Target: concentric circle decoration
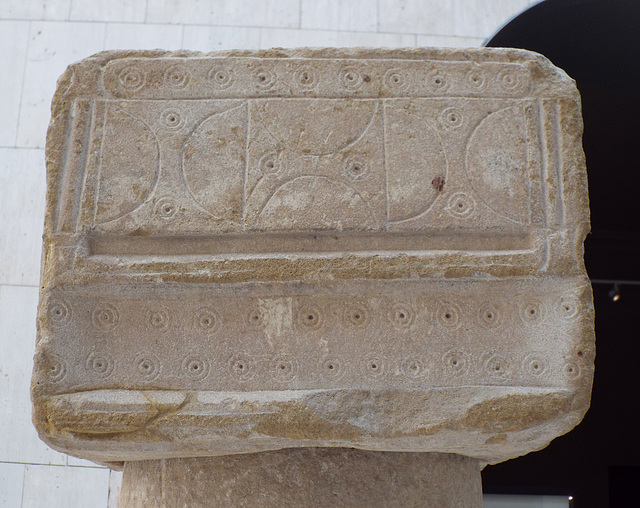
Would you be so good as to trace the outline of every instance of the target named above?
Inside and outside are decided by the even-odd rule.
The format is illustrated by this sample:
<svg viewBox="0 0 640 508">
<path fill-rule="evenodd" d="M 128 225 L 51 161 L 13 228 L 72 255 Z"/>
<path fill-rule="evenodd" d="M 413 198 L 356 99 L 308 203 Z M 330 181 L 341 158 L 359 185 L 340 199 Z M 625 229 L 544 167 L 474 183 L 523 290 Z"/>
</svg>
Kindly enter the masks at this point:
<svg viewBox="0 0 640 508">
<path fill-rule="evenodd" d="M 93 323 L 95 327 L 106 331 L 114 329 L 118 325 L 119 319 L 119 314 L 117 309 L 114 305 L 108 304 L 100 304 L 94 308 L 91 314 L 92 323 Z"/>
<path fill-rule="evenodd" d="M 255 361 L 247 355 L 243 354 L 239 354 L 231 357 L 228 362 L 229 371 L 235 379 L 242 381 L 246 381 L 254 377 L 255 371 Z"/>
<path fill-rule="evenodd" d="M 170 87 L 176 89 L 183 89 L 187 87 L 190 81 L 191 76 L 188 70 L 184 67 L 180 65 L 176 65 L 171 67 L 165 72 L 164 77 L 165 83 Z"/>
<path fill-rule="evenodd" d="M 85 364 L 87 370 L 92 374 L 102 378 L 110 377 L 114 369 L 114 359 L 109 353 L 101 352 L 92 352 L 87 358 Z"/>
<path fill-rule="evenodd" d="M 271 360 L 269 366 L 269 372 L 273 379 L 280 382 L 288 382 L 293 380 L 297 375 L 298 366 L 295 358 L 285 354 L 277 354 Z"/>
<path fill-rule="evenodd" d="M 468 355 L 463 352 L 456 350 L 450 350 L 443 357 L 444 370 L 447 375 L 455 377 L 459 377 L 465 375 L 468 371 L 470 362 Z"/>
<path fill-rule="evenodd" d="M 134 361 L 136 371 L 142 381 L 150 381 L 155 379 L 160 375 L 161 365 L 159 358 L 155 354 L 147 352 L 140 352 L 135 356 Z"/>
<path fill-rule="evenodd" d="M 185 375 L 194 380 L 201 380 L 205 378 L 209 375 L 210 366 L 208 361 L 196 354 L 185 356 L 182 363 L 182 371 Z"/>
<path fill-rule="evenodd" d="M 207 77 L 208 83 L 212 85 L 215 88 L 222 90 L 230 88 L 234 84 L 235 78 L 233 70 L 225 68 L 219 67 L 213 67 L 209 72 Z"/>
<path fill-rule="evenodd" d="M 140 68 L 133 66 L 128 66 L 123 69 L 118 75 L 118 82 L 120 86 L 126 89 L 131 91 L 135 91 L 143 87 L 145 83 L 146 77 L 145 73 Z"/>
<path fill-rule="evenodd" d="M 339 81 L 342 86 L 349 91 L 356 91 L 364 85 L 365 81 L 365 75 L 358 69 L 354 67 L 346 67 L 342 69 L 339 75 Z"/>
<path fill-rule="evenodd" d="M 194 319 L 195 328 L 201 331 L 209 333 L 214 332 L 219 326 L 221 319 L 217 310 L 211 307 L 204 307 L 199 309 L 195 312 Z"/>
<path fill-rule="evenodd" d="M 454 217 L 461 218 L 465 218 L 471 215 L 475 208 L 475 202 L 471 196 L 463 192 L 459 192 L 452 195 L 448 200 L 447 209 Z"/>
</svg>

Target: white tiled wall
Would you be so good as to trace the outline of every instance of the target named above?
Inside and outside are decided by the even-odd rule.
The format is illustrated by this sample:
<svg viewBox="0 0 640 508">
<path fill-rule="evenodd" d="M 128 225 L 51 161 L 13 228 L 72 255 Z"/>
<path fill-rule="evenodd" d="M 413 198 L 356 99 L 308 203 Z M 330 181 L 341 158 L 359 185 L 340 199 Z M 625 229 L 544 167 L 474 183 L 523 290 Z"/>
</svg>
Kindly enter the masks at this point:
<svg viewBox="0 0 640 508">
<path fill-rule="evenodd" d="M 30 422 L 29 381 L 35 336 L 35 317 L 38 293 L 41 239 L 45 189 L 44 146 L 50 103 L 56 80 L 68 64 L 105 49 L 138 48 L 191 49 L 205 51 L 224 49 L 311 46 L 441 46 L 474 47 L 529 4 L 531 0 L 0 0 L 0 196 L 0 507 L 116 507 L 121 474 L 49 449 L 38 437 Z"/>
</svg>

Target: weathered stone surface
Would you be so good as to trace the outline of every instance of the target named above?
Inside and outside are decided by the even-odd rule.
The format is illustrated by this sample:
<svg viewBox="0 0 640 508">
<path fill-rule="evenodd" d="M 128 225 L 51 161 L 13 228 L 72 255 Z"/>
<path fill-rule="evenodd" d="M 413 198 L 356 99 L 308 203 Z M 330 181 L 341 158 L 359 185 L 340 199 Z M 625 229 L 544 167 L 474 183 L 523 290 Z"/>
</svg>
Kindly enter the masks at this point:
<svg viewBox="0 0 640 508">
<path fill-rule="evenodd" d="M 223 457 L 176 459 L 130 462 L 125 465 L 120 501 L 121 508 L 155 507 L 166 508 L 179 506 L 198 507 L 307 507 L 336 506 L 372 508 L 394 507 L 459 508 L 476 508 L 482 506 L 482 495 L 480 469 L 476 460 L 449 454 L 376 452 L 339 448 L 303 448 Z"/>
<path fill-rule="evenodd" d="M 588 407 L 593 373 L 594 347 L 592 295 L 582 260 L 582 242 L 589 226 L 579 96 L 572 80 L 539 55 L 517 50 L 369 50 L 356 49 L 210 53 L 106 52 L 71 66 L 59 81 L 47 143 L 48 194 L 37 349 L 33 382 L 34 420 L 42 438 L 54 448 L 100 462 L 231 454 L 307 446 L 346 446 L 372 450 L 457 453 L 491 464 L 541 448 L 579 422 Z"/>
</svg>

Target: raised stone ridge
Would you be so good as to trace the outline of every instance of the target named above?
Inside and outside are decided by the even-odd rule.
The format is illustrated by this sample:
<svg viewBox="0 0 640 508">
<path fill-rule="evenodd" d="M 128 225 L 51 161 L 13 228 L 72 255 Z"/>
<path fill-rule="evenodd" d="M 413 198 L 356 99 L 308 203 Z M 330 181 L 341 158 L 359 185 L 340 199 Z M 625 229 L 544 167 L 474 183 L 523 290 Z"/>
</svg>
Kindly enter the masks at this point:
<svg viewBox="0 0 640 508">
<path fill-rule="evenodd" d="M 42 438 L 56 449 L 101 462 L 228 454 L 303 446 L 348 446 L 372 450 L 452 452 L 494 463 L 540 448 L 578 423 L 588 407 L 593 373 L 594 347 L 592 294 L 582 260 L 582 243 L 588 230 L 588 204 L 579 95 L 572 80 L 538 54 L 510 49 L 448 50 L 304 49 L 210 53 L 145 51 L 101 53 L 69 67 L 58 83 L 47 142 L 47 205 L 37 347 L 33 380 L 34 420 Z"/>
</svg>

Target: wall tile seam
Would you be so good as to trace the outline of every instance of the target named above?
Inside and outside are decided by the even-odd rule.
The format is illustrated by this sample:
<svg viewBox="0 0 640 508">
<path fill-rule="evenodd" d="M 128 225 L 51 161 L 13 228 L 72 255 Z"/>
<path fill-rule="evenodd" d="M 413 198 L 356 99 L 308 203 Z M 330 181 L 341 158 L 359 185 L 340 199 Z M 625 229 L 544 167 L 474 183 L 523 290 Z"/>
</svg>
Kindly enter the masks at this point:
<svg viewBox="0 0 640 508">
<path fill-rule="evenodd" d="M 26 464 L 23 464 L 22 473 L 22 481 L 20 499 L 20 505 L 22 506 L 24 505 L 25 497 L 25 492 L 26 468 Z"/>
<path fill-rule="evenodd" d="M 44 149 L 45 148 L 32 147 L 28 146 L 8 145 L 0 145 L 0 150 L 24 150 L 43 151 Z"/>
<path fill-rule="evenodd" d="M 0 18 L 0 22 L 5 21 L 24 21 L 42 23 L 58 23 L 109 24 L 142 25 L 166 27 L 172 26 L 193 27 L 226 28 L 232 28 L 270 30 L 275 29 L 288 31 L 299 30 L 319 32 L 359 34 L 372 34 L 414 36 L 444 37 L 465 39 L 470 38 L 482 38 L 486 36 L 472 35 L 464 35 L 445 33 L 430 33 L 406 31 L 354 30 L 340 30 L 325 28 L 316 28 L 286 27 L 266 25 L 235 25 L 192 23 L 165 23 L 133 21 L 112 21 L 90 20 L 55 20 L 39 19 L 17 18 Z"/>
<path fill-rule="evenodd" d="M 186 25 L 182 24 L 181 27 L 180 44 L 181 48 L 184 48 L 184 41 L 186 29 L 185 30 Z M 106 48 L 106 43 L 105 46 Z M 148 0 L 147 1 L 148 3 Z"/>
<path fill-rule="evenodd" d="M 111 23 L 104 22 L 104 31 L 102 45 L 102 49 L 105 50 L 106 48 L 107 36 L 109 32 L 108 28 Z"/>
<path fill-rule="evenodd" d="M 26 147 L 21 147 L 10 145 L 0 145 L 0 150 L 13 150 L 30 151 L 28 150 L 35 151 L 39 151 L 43 152 L 45 150 L 40 148 Z"/>
<path fill-rule="evenodd" d="M 401 36 L 419 36 L 442 37 L 466 39 L 471 38 L 485 38 L 488 36 L 474 35 L 464 35 L 444 33 L 428 33 L 409 31 L 391 31 L 369 30 L 345 30 L 322 28 L 303 28 L 262 26 L 258 27 L 252 26 L 232 26 L 235 28 L 259 28 L 262 30 L 272 30 L 274 29 L 286 31 L 301 31 L 318 32 L 337 33 L 360 34 L 400 35 Z M 219 27 L 229 27 L 229 25 L 204 25 L 187 23 L 185 26 L 198 26 Z"/>
<path fill-rule="evenodd" d="M 23 150 L 25 149 L 40 150 L 44 150 L 45 148 L 45 139 L 38 141 L 33 144 L 24 144 L 18 143 L 17 142 L 15 146 L 5 147 L 0 147 L 1 148 L 19 149 Z M 18 122 L 18 129 L 19 127 L 19 120 Z"/>
<path fill-rule="evenodd" d="M 30 20 L 27 29 L 27 43 L 25 47 L 23 59 L 23 69 L 20 86 L 20 95 L 18 99 L 18 108 L 16 120 L 16 125 L 14 143 L 16 147 L 20 146 L 18 142 L 20 130 L 20 120 L 22 112 L 22 107 L 24 96 L 24 90 L 26 73 L 27 71 L 30 42 L 32 35 L 32 23 Z M 43 146 L 38 148 L 44 148 Z"/>
<path fill-rule="evenodd" d="M 93 466 L 89 465 L 60 464 L 53 463 L 37 462 L 8 461 L 4 460 L 0 460 L 0 464 L 9 464 L 31 466 L 57 467 L 60 468 L 75 468 L 96 469 L 100 470 L 109 469 L 104 466 L 97 465 Z"/>
<path fill-rule="evenodd" d="M 0 14 L 0 22 L 4 21 L 23 22 L 68 22 L 70 21 L 67 17 L 63 18 L 53 18 L 31 17 L 26 16 L 22 17 L 21 16 L 9 17 L 2 17 Z"/>
<path fill-rule="evenodd" d="M 275 25 L 242 25 L 230 24 L 226 25 L 222 24 L 193 23 L 175 22 L 157 22 L 117 20 L 96 20 L 68 19 L 42 19 L 22 18 L 18 17 L 6 18 L 0 17 L 0 22 L 8 21 L 9 22 L 28 22 L 45 23 L 102 24 L 115 24 L 138 25 L 161 26 L 174 26 L 185 25 L 211 27 L 244 28 L 255 28 L 253 29 L 268 28 L 294 30 L 300 29 L 295 27 L 286 27 Z M 366 33 L 377 33 L 374 30 Z M 316 30 L 326 30 L 324 29 L 313 29 Z"/>
</svg>

